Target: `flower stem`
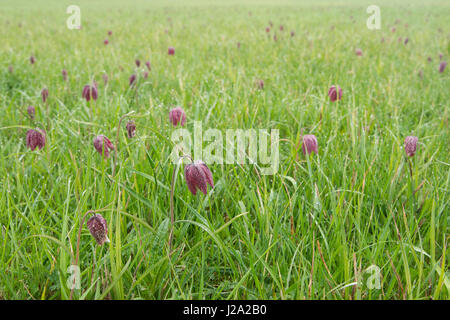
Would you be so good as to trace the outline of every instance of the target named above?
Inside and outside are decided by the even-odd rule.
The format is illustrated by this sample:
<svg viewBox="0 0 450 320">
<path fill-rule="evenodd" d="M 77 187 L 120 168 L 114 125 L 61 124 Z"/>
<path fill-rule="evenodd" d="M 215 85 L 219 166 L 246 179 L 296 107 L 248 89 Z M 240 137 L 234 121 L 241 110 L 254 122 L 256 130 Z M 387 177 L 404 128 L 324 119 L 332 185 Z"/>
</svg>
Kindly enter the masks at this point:
<svg viewBox="0 0 450 320">
<path fill-rule="evenodd" d="M 171 228 L 170 230 L 168 243 L 169 249 L 169 257 L 171 256 L 172 250 L 172 242 L 173 238 L 174 222 L 175 222 L 174 215 L 174 194 L 176 178 L 181 163 L 183 158 L 189 158 L 192 163 L 192 158 L 188 155 L 182 155 L 178 160 L 177 164 L 174 168 L 174 170 L 172 178 L 170 194 L 170 210 Z"/>
<path fill-rule="evenodd" d="M 134 111 L 132 111 L 122 116 L 119 120 L 116 136 L 116 143 L 114 147 L 114 155 L 113 168 L 112 175 L 114 178 L 117 162 L 117 152 L 119 145 L 119 135 L 121 124 L 123 120 L 124 119 L 134 113 Z"/>
</svg>

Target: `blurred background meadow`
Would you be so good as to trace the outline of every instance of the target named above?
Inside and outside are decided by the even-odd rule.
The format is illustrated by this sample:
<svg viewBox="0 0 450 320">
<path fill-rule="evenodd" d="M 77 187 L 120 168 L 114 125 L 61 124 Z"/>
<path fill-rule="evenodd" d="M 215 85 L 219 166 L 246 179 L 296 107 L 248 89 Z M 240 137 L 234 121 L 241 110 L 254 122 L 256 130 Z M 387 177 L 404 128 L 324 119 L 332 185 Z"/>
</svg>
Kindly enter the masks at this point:
<svg viewBox="0 0 450 320">
<path fill-rule="evenodd" d="M 439 64 L 450 59 L 450 1 L 286 1 L 104 1 L 1 0 L 0 15 L 0 299 L 448 299 L 450 287 L 448 268 L 449 152 L 448 114 L 450 97 L 449 68 L 439 73 Z M 202 121 L 203 129 L 279 129 L 280 168 L 275 175 L 261 175 L 256 165 L 210 164 L 215 186 L 207 195 L 189 193 L 181 167 L 175 178 L 173 244 L 169 251 L 170 195 L 174 166 L 169 157 L 173 147 L 169 110 L 179 105 L 187 112 L 186 128 L 192 132 L 194 121 Z M 110 243 L 98 246 L 84 222 L 77 251 L 78 230 L 87 211 L 96 209 L 107 220 Z M 104 160 L 93 147 L 93 138 L 102 133 L 115 144 L 119 136 L 117 172 L 113 175 L 113 157 Z M 46 147 L 32 151 L 26 147 L 26 131 L 38 127 L 46 131 Z M 314 133 L 318 141 L 318 153 L 306 158 L 301 151 L 301 136 Z M 68 5 L 78 5 L 81 10 L 81 30 L 67 29 Z M 119 118 L 133 110 L 137 136 L 129 140 L 123 123 L 117 132 Z M 368 5 L 381 7 L 381 30 L 367 29 Z M 67 283 L 78 251 L 81 287 L 72 291 Z M 406 158 L 403 144 L 406 135 L 419 137 L 416 156 Z M 98 100 L 87 102 L 81 96 L 84 85 L 98 83 Z M 339 85 L 343 91 L 342 99 L 332 103 L 327 94 L 331 85 Z M 45 104 L 40 97 L 43 87 L 50 91 Z M 35 106 L 35 120 L 31 120 L 26 109 Z M 137 75 L 136 85 L 129 87 L 130 75 Z M 168 46 L 175 48 L 175 55 L 168 55 Z M 67 70 L 67 80 L 63 81 L 62 70 Z M 254 83 L 263 79 L 263 89 Z"/>
</svg>

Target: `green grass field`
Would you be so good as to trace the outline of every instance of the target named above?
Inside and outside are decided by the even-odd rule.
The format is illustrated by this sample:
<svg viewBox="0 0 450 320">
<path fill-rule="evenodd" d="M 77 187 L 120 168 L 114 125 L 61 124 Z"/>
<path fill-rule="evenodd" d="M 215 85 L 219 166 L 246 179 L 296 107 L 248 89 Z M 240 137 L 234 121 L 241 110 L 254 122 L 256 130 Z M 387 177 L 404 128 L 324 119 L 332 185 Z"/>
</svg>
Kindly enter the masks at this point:
<svg viewBox="0 0 450 320">
<path fill-rule="evenodd" d="M 450 60 L 450 3 L 446 1 L 250 1 L 100 1 L 3 0 L 0 9 L 0 299 L 449 299 L 448 250 L 450 136 L 449 131 L 450 69 L 439 72 L 439 62 Z M 279 129 L 279 169 L 274 175 L 262 175 L 254 164 L 210 164 L 215 186 L 207 195 L 189 193 L 182 166 L 175 175 L 173 241 L 169 251 L 171 185 L 176 166 L 169 158 L 173 145 L 169 110 L 180 105 L 187 113 L 186 129 L 192 133 L 195 121 L 201 121 L 203 129 L 255 129 Z M 82 216 L 94 209 L 107 220 L 109 242 L 99 247 L 90 233 Z M 110 138 L 115 146 L 118 133 L 117 166 L 114 173 L 114 153 L 106 160 L 94 150 L 93 138 L 100 133 Z M 46 147 L 32 151 L 26 146 L 26 131 L 38 127 L 46 131 Z M 66 8 L 73 3 L 81 8 L 81 30 L 68 30 Z M 366 8 L 373 3 L 381 9 L 381 30 L 368 30 Z M 305 158 L 300 145 L 304 134 L 314 134 L 318 140 L 318 153 Z M 94 80 L 98 83 L 98 101 L 82 100 L 82 88 Z M 416 155 L 407 159 L 403 145 L 406 135 L 419 137 Z M 70 290 L 71 266 L 78 260 L 82 288 Z M 330 85 L 340 85 L 343 99 L 332 103 L 327 95 Z M 136 136 L 129 140 L 124 124 L 131 119 L 137 124 Z M 35 121 L 26 114 L 29 104 L 36 108 Z M 133 114 L 117 129 L 120 117 L 134 110 Z M 147 80 L 143 76 L 146 60 L 152 64 Z M 138 74 L 137 85 L 129 87 L 129 76 Z M 42 88 L 50 90 L 46 104 L 41 99 Z M 262 90 L 254 84 L 259 78 L 265 82 Z M 167 55 L 169 46 L 175 47 L 175 56 Z M 62 70 L 68 71 L 68 81 L 63 81 Z M 355 54 L 356 48 L 362 49 L 362 57 Z M 80 243 L 76 245 L 81 224 Z"/>
</svg>

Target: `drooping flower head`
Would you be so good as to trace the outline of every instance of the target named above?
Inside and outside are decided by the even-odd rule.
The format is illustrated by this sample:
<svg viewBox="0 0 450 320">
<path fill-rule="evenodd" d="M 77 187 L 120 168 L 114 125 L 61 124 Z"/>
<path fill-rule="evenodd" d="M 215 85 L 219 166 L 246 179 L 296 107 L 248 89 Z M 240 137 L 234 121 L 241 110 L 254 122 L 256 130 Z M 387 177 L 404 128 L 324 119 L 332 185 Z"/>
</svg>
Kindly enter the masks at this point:
<svg viewBox="0 0 450 320">
<path fill-rule="evenodd" d="M 328 95 L 331 101 L 334 102 L 339 99 L 340 101 L 342 97 L 342 89 L 338 86 L 337 86 L 334 85 L 329 88 Z"/>
<path fill-rule="evenodd" d="M 358 56 L 362 56 L 363 54 L 361 49 L 359 48 L 358 47 L 355 51 L 355 54 Z"/>
<path fill-rule="evenodd" d="M 187 185 L 190 192 L 195 196 L 198 188 L 203 194 L 207 195 L 207 187 L 208 183 L 213 189 L 214 185 L 212 174 L 210 170 L 206 164 L 201 161 L 196 161 L 192 163 L 185 166 L 184 173 Z"/>
<path fill-rule="evenodd" d="M 405 46 L 409 41 L 409 38 L 407 38 L 409 37 L 405 38 L 404 42 Z"/>
<path fill-rule="evenodd" d="M 265 31 L 267 32 L 265 33 L 269 33 L 270 31 L 270 27 L 266 27 Z"/>
<path fill-rule="evenodd" d="M 129 79 L 129 85 L 132 86 L 136 81 L 136 74 L 132 74 Z"/>
<path fill-rule="evenodd" d="M 34 120 L 35 116 L 35 107 L 30 105 L 30 106 L 27 107 L 27 112 L 31 119 Z"/>
<path fill-rule="evenodd" d="M 114 145 L 112 143 L 106 136 L 102 135 L 99 135 L 94 138 L 93 143 L 96 150 L 101 156 L 103 153 L 105 158 L 108 158 L 110 154 L 110 151 L 114 149 Z"/>
<path fill-rule="evenodd" d="M 264 89 L 264 81 L 262 79 L 258 79 L 257 81 L 256 79 L 256 85 L 258 89 Z"/>
<path fill-rule="evenodd" d="M 318 153 L 318 143 L 317 139 L 315 135 L 304 135 L 303 137 L 302 148 L 303 153 L 305 156 L 307 152 L 309 154 L 312 152 Z"/>
<path fill-rule="evenodd" d="M 141 62 L 139 61 L 141 60 L 137 59 L 135 61 L 136 66 L 139 67 L 140 67 Z"/>
<path fill-rule="evenodd" d="M 439 72 L 441 73 L 445 70 L 447 63 L 446 61 L 442 61 L 439 66 Z"/>
<path fill-rule="evenodd" d="M 93 100 L 96 101 L 98 97 L 98 91 L 96 83 L 94 81 L 94 85 L 85 85 L 82 92 L 82 98 L 86 99 L 86 101 L 90 101 L 91 97 L 92 97 Z"/>
<path fill-rule="evenodd" d="M 110 241 L 107 235 L 108 230 L 107 229 L 107 223 L 106 221 L 101 214 L 96 214 L 90 218 L 87 222 L 87 226 L 91 234 L 94 238 L 98 245 L 102 245 L 105 243 L 110 242 Z"/>
<path fill-rule="evenodd" d="M 108 35 L 111 36 L 112 35 L 112 31 L 110 31 L 112 30 L 108 31 Z"/>
<path fill-rule="evenodd" d="M 128 136 L 130 139 L 134 137 L 136 133 L 136 126 L 134 122 L 135 121 L 129 121 L 126 126 L 126 131 L 127 129 Z"/>
<path fill-rule="evenodd" d="M 30 58 L 30 63 L 33 64 L 35 63 L 35 58 L 36 57 L 32 56 Z"/>
<path fill-rule="evenodd" d="M 151 66 L 150 61 L 146 61 L 145 64 L 149 71 L 151 70 Z"/>
<path fill-rule="evenodd" d="M 66 81 L 67 81 L 67 78 L 68 74 L 66 69 L 63 69 L 62 72 L 63 80 Z"/>
<path fill-rule="evenodd" d="M 103 43 L 105 44 L 103 45 L 108 45 L 109 44 L 109 40 L 107 39 L 105 39 Z"/>
<path fill-rule="evenodd" d="M 410 157 L 414 156 L 416 152 L 416 148 L 418 140 L 418 138 L 414 136 L 407 136 L 405 139 L 404 144 L 405 152 L 408 157 Z"/>
<path fill-rule="evenodd" d="M 170 109 L 169 116 L 170 122 L 174 125 L 172 126 L 176 126 L 179 124 L 181 124 L 181 126 L 184 126 L 186 121 L 186 115 L 184 110 L 180 107 L 177 107 L 171 110 Z"/>
<path fill-rule="evenodd" d="M 147 79 L 149 74 L 148 71 L 144 71 L 143 76 L 144 79 Z"/>
<path fill-rule="evenodd" d="M 45 89 L 42 89 L 41 94 L 42 99 L 44 103 L 46 102 L 49 94 L 49 92 L 47 88 L 43 88 Z"/>
<path fill-rule="evenodd" d="M 295 32 L 293 31 L 291 31 L 290 34 L 291 37 L 294 37 L 295 36 Z"/>
<path fill-rule="evenodd" d="M 175 54 L 175 50 L 174 47 L 169 47 L 168 50 L 168 54 L 170 55 L 174 55 Z"/>
<path fill-rule="evenodd" d="M 8 70 L 11 74 L 12 73 L 14 69 L 12 65 L 10 65 L 8 66 Z"/>
<path fill-rule="evenodd" d="M 282 25 L 279 26 L 280 31 L 283 31 L 284 30 L 284 26 Z"/>
<path fill-rule="evenodd" d="M 27 147 L 31 149 L 33 152 L 38 146 L 39 150 L 43 148 L 45 146 L 46 140 L 45 135 L 45 131 L 40 129 L 36 129 L 36 130 L 31 129 L 27 131 L 26 138 L 26 143 Z"/>
</svg>

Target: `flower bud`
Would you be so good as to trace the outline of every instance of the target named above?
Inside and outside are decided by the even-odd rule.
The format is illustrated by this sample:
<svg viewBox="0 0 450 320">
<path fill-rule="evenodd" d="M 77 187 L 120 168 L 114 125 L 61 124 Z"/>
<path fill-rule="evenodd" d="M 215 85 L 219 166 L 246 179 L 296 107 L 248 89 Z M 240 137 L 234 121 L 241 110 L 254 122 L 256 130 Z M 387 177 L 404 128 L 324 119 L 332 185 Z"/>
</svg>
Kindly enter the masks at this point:
<svg viewBox="0 0 450 320">
<path fill-rule="evenodd" d="M 317 139 L 315 135 L 307 135 L 303 136 L 302 150 L 304 155 L 306 155 L 306 153 L 310 154 L 312 152 L 318 153 L 318 144 Z"/>
<path fill-rule="evenodd" d="M 208 183 L 213 189 L 214 185 L 212 174 L 210 170 L 204 162 L 200 161 L 196 161 L 196 162 L 186 165 L 184 171 L 185 178 L 189 191 L 195 196 L 198 188 L 203 194 L 207 195 L 207 187 Z"/>
<path fill-rule="evenodd" d="M 68 75 L 67 70 L 63 69 L 62 72 L 63 80 L 66 81 L 67 81 L 67 77 Z"/>
<path fill-rule="evenodd" d="M 44 131 L 40 129 L 36 129 L 36 130 L 31 129 L 27 131 L 26 138 L 26 143 L 27 147 L 31 149 L 33 152 L 37 146 L 40 150 L 41 149 L 45 146 L 46 141 L 45 136 L 45 131 Z"/>
<path fill-rule="evenodd" d="M 256 82 L 256 85 L 258 89 L 264 89 L 264 81 L 262 79 L 258 79 Z"/>
<path fill-rule="evenodd" d="M 127 129 L 128 136 L 130 139 L 134 137 L 136 133 L 136 126 L 134 122 L 135 121 L 129 121 L 126 126 L 126 131 Z"/>
<path fill-rule="evenodd" d="M 131 86 L 135 83 L 136 79 L 136 75 L 134 74 L 132 74 L 129 79 L 129 85 Z"/>
<path fill-rule="evenodd" d="M 114 147 L 110 140 L 105 136 L 103 135 L 98 135 L 98 136 L 94 138 L 93 143 L 96 150 L 101 156 L 103 153 L 105 158 L 108 158 L 110 154 L 110 151 L 114 149 Z"/>
<path fill-rule="evenodd" d="M 445 70 L 447 63 L 446 61 L 442 61 L 440 64 L 439 68 L 439 72 L 441 73 Z"/>
<path fill-rule="evenodd" d="M 139 67 L 140 67 L 141 62 L 139 61 L 141 60 L 137 59 L 135 61 L 136 66 Z"/>
<path fill-rule="evenodd" d="M 169 118 L 173 126 L 177 126 L 180 122 L 181 126 L 184 126 L 186 121 L 186 115 L 184 110 L 180 107 L 176 107 L 169 112 Z"/>
<path fill-rule="evenodd" d="M 107 223 L 105 219 L 99 214 L 95 214 L 94 216 L 90 218 L 87 222 L 87 226 L 91 234 L 94 238 L 98 245 L 103 245 L 104 243 L 108 243 L 111 241 L 108 239 L 107 232 L 108 232 L 107 227 Z"/>
<path fill-rule="evenodd" d="M 49 93 L 48 89 L 46 88 L 44 88 L 41 92 L 41 96 L 44 103 L 45 103 L 48 97 Z"/>
<path fill-rule="evenodd" d="M 328 95 L 331 101 L 334 102 L 339 99 L 340 101 L 342 97 L 342 90 L 338 85 L 337 87 L 333 85 L 334 86 L 331 86 L 328 92 Z M 339 94 L 338 96 L 338 92 L 339 90 Z"/>
<path fill-rule="evenodd" d="M 407 136 L 405 139 L 404 144 L 405 152 L 407 156 L 411 157 L 415 155 L 418 138 L 414 136 Z"/>
<path fill-rule="evenodd" d="M 35 117 L 35 107 L 33 106 L 28 106 L 27 111 L 28 114 L 33 121 Z"/>
<path fill-rule="evenodd" d="M 32 56 L 30 58 L 30 63 L 33 64 L 35 63 L 35 58 L 36 57 Z"/>
</svg>

